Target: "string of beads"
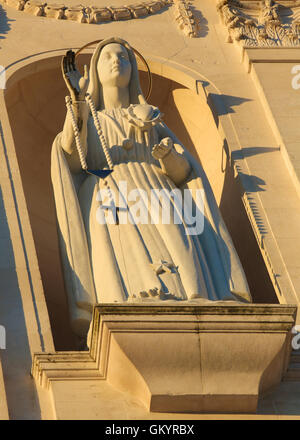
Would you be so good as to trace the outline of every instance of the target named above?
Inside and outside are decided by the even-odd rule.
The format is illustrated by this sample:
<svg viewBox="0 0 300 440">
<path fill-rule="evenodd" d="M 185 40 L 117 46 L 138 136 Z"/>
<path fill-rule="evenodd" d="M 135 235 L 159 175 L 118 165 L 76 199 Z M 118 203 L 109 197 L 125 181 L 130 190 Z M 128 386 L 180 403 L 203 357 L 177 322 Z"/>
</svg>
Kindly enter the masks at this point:
<svg viewBox="0 0 300 440">
<path fill-rule="evenodd" d="M 105 137 L 103 134 L 100 123 L 94 103 L 90 95 L 87 92 L 86 97 L 86 101 L 90 109 L 101 145 L 103 149 L 108 166 L 112 170 L 114 165 L 107 145 Z M 75 141 L 80 160 L 81 166 L 85 171 L 89 172 L 88 167 L 85 156 L 83 150 L 80 137 L 79 129 L 77 123 L 72 105 L 72 101 L 70 96 L 65 97 L 67 109 L 69 111 L 71 118 L 72 125 L 74 133 Z M 107 180 L 104 178 L 104 184 L 106 187 L 110 201 L 110 206 L 115 209 L 116 224 L 120 223 L 119 222 L 118 215 L 118 208 L 115 207 L 115 201 L 109 185 Z"/>
<path fill-rule="evenodd" d="M 89 93 L 87 93 L 85 98 L 88 105 L 91 111 L 95 126 L 99 139 L 101 145 L 109 168 L 113 169 L 114 165 L 103 133 L 94 103 Z M 74 133 L 75 141 L 79 156 L 81 165 L 84 170 L 88 169 L 87 163 L 84 155 L 82 146 L 78 127 L 76 119 L 74 113 L 72 105 L 72 101 L 70 96 L 65 97 L 67 109 L 69 111 L 71 118 L 72 125 Z"/>
</svg>

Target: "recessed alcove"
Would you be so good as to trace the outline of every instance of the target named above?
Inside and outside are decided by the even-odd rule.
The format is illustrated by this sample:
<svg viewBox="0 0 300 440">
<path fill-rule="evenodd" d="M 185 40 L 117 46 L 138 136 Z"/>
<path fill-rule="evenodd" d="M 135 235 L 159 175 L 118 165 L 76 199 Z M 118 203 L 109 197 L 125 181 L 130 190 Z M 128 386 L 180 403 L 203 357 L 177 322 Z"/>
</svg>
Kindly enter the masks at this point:
<svg viewBox="0 0 300 440">
<path fill-rule="evenodd" d="M 22 72 L 18 71 L 10 78 L 4 95 L 12 132 L 39 264 L 44 291 L 50 318 L 56 350 L 71 350 L 76 348 L 76 341 L 71 331 L 68 318 L 68 308 L 59 252 L 55 207 L 50 175 L 50 158 L 52 142 L 63 126 L 66 111 L 64 98 L 67 92 L 60 70 L 60 55 L 33 63 L 23 68 Z M 153 87 L 149 102 L 159 107 L 164 114 L 164 120 L 182 142 L 202 164 L 206 172 L 228 228 L 232 237 L 246 274 L 254 302 L 259 303 L 278 303 L 273 287 L 241 200 L 240 188 L 229 162 L 224 159 L 223 148 L 223 141 L 220 137 L 210 107 L 192 91 L 170 79 L 157 75 L 153 75 Z M 140 75 L 143 90 L 147 90 L 147 74 L 141 71 Z M 90 55 L 81 55 L 78 62 L 79 66 L 89 62 Z"/>
</svg>

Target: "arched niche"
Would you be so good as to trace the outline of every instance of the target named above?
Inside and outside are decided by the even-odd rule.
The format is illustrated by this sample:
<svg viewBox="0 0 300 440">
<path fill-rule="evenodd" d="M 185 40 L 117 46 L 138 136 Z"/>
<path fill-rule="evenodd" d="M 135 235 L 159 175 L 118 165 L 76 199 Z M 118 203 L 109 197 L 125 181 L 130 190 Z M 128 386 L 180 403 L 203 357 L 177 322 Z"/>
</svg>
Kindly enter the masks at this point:
<svg viewBox="0 0 300 440">
<path fill-rule="evenodd" d="M 61 56 L 53 56 L 30 63 L 15 72 L 9 79 L 5 93 L 5 101 L 12 133 L 37 254 L 41 276 L 55 344 L 57 350 L 68 350 L 76 348 L 76 341 L 71 331 L 68 318 L 68 308 L 59 251 L 55 207 L 50 175 L 50 158 L 52 142 L 63 126 L 66 111 L 64 98 L 67 92 L 60 70 Z M 275 294 L 249 222 L 241 201 L 240 191 L 229 162 L 224 162 L 223 141 L 219 134 L 212 111 L 206 100 L 198 96 L 196 92 L 170 77 L 157 74 L 153 74 L 153 87 L 149 102 L 159 107 L 164 114 L 164 119 L 167 124 L 190 151 L 202 164 L 206 172 L 226 223 L 229 229 L 247 276 L 254 302 L 277 303 Z M 90 54 L 79 55 L 78 64 L 79 68 L 89 63 Z M 143 90 L 147 90 L 147 74 L 143 71 L 139 71 Z"/>
</svg>

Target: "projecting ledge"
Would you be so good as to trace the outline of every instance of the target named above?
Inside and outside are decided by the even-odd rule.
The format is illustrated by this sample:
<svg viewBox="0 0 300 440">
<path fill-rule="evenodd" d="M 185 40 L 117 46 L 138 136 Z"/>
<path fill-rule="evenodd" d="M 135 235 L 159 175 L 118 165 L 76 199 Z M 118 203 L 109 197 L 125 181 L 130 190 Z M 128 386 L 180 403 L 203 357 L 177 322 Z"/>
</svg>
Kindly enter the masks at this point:
<svg viewBox="0 0 300 440">
<path fill-rule="evenodd" d="M 181 305 L 165 304 L 104 304 L 95 306 L 90 347 L 90 352 L 62 352 L 50 354 L 35 354 L 32 372 L 35 378 L 42 386 L 49 386 L 52 381 L 101 379 L 120 391 L 128 393 L 142 402 L 150 412 L 173 412 L 198 413 L 205 412 L 248 413 L 255 412 L 258 398 L 263 392 L 280 383 L 287 366 L 291 349 L 291 330 L 295 321 L 296 307 L 283 305 L 256 305 L 227 302 Z"/>
</svg>

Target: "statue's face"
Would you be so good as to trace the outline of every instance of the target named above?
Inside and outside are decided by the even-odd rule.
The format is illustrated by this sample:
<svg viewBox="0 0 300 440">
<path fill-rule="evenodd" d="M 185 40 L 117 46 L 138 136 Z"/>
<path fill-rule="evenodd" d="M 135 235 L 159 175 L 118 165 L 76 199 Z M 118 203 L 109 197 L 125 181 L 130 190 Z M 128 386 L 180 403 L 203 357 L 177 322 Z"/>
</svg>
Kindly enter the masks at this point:
<svg viewBox="0 0 300 440">
<path fill-rule="evenodd" d="M 106 86 L 127 87 L 129 83 L 131 76 L 131 64 L 129 58 L 128 53 L 125 47 L 120 44 L 112 43 L 105 46 L 101 51 L 97 66 L 98 73 L 100 82 L 102 86 Z"/>
</svg>

